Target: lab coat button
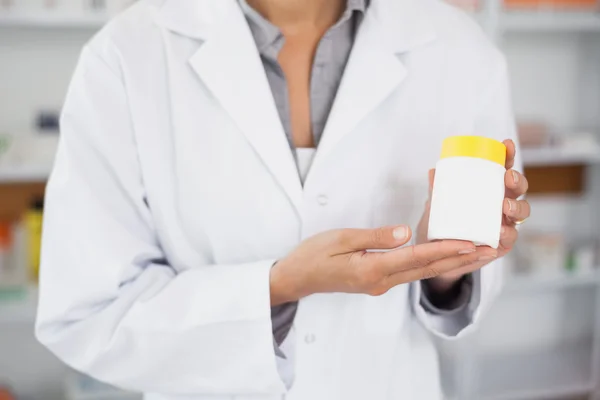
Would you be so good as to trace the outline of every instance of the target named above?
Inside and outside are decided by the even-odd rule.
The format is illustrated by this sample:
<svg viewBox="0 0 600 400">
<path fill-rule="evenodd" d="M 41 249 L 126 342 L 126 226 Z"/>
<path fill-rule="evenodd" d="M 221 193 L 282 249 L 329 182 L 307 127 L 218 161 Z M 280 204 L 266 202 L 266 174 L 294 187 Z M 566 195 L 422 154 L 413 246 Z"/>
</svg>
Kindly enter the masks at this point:
<svg viewBox="0 0 600 400">
<path fill-rule="evenodd" d="M 319 204 L 323 206 L 328 204 L 328 197 L 324 195 L 319 195 L 317 198 L 318 205 Z"/>
<path fill-rule="evenodd" d="M 310 344 L 314 343 L 316 339 L 315 335 L 311 333 L 312 334 L 307 334 L 305 337 L 305 343 Z"/>
</svg>

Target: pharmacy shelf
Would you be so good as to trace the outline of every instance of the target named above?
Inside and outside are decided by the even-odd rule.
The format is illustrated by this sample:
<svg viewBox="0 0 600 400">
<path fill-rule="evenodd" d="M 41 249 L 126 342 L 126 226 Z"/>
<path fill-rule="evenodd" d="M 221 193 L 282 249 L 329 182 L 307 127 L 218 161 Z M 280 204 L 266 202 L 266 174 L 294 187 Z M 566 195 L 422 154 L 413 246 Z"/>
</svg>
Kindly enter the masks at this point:
<svg viewBox="0 0 600 400">
<path fill-rule="evenodd" d="M 600 147 L 594 148 L 590 148 L 584 151 L 573 151 L 549 147 L 547 148 L 525 149 L 520 150 L 523 159 L 523 163 L 527 166 L 569 165 L 574 164 L 595 164 L 600 163 Z"/>
<path fill-rule="evenodd" d="M 570 273 L 566 272 L 561 274 L 547 275 L 537 274 L 507 277 L 504 291 L 511 293 L 525 293 L 530 294 L 535 291 L 543 291 L 557 289 L 564 289 L 586 287 L 592 287 L 600 284 L 600 273 L 595 272 L 583 273 Z"/>
<path fill-rule="evenodd" d="M 565 11 L 545 12 L 541 11 L 539 12 L 507 12 L 501 15 L 500 20 L 500 29 L 506 32 L 551 32 L 555 31 L 560 32 L 600 32 L 600 14 L 592 12 L 575 12 Z"/>
<path fill-rule="evenodd" d="M 109 19 L 107 15 L 101 13 L 75 14 L 71 14 L 48 12 L 31 13 L 19 12 L 0 12 L 0 27 L 33 28 L 59 28 L 98 29 L 102 27 Z"/>
<path fill-rule="evenodd" d="M 47 180 L 50 174 L 50 170 L 48 167 L 40 166 L 0 166 L 0 184 L 6 183 L 27 182 L 43 182 Z"/>
<path fill-rule="evenodd" d="M 6 294 L 6 289 L 0 289 L 0 324 L 27 323 L 32 324 L 35 320 L 38 295 L 37 288 L 33 287 L 28 287 L 8 296 Z"/>
<path fill-rule="evenodd" d="M 563 398 L 573 396 L 585 395 L 593 390 L 593 382 L 591 374 L 592 352 L 592 346 L 590 342 L 525 352 L 481 355 L 477 358 L 478 384 L 478 392 L 475 398 L 483 400 L 525 400 L 532 399 L 546 400 Z"/>
</svg>

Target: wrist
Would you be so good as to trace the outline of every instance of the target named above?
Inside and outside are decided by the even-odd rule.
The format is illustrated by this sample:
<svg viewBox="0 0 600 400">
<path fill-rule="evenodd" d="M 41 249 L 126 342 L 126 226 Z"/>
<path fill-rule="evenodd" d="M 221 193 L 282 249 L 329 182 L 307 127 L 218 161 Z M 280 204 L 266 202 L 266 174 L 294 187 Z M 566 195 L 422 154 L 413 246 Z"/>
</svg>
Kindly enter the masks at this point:
<svg viewBox="0 0 600 400">
<path fill-rule="evenodd" d="M 437 294 L 444 294 L 453 290 L 461 282 L 465 275 L 459 275 L 455 276 L 440 276 L 422 281 L 427 288 L 430 293 Z"/>
<path fill-rule="evenodd" d="M 464 296 L 460 295 L 471 291 L 466 291 L 467 287 L 472 287 L 472 274 L 466 274 L 458 277 L 446 278 L 438 277 L 422 281 L 422 289 L 425 296 L 434 307 L 441 309 L 452 309 L 458 300 Z"/>
<path fill-rule="evenodd" d="M 274 306 L 299 300 L 300 296 L 298 294 L 299 291 L 295 289 L 293 280 L 289 279 L 285 266 L 284 261 L 277 261 L 270 270 L 270 288 L 271 306 Z"/>
</svg>

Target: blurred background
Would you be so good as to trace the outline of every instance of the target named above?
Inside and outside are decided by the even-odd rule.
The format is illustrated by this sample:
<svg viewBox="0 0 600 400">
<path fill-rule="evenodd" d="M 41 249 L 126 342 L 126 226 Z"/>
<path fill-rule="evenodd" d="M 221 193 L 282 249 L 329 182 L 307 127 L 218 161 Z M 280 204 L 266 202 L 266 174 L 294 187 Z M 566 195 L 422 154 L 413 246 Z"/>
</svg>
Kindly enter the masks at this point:
<svg viewBox="0 0 600 400">
<path fill-rule="evenodd" d="M 442 365 L 449 397 L 461 399 L 577 399 L 600 398 L 600 198 L 600 4 L 597 0 L 453 0 L 454 4 L 468 12 L 507 55 L 512 80 L 513 98 L 534 213 L 522 230 L 522 238 L 506 269 L 506 289 L 479 333 L 445 352 Z M 128 6 L 134 0 L 0 0 L 0 400 L 117 400 L 137 397 L 133 394 L 119 392 L 66 369 L 34 340 L 33 333 L 44 185 L 50 170 L 58 137 L 58 116 L 77 57 L 83 44 L 112 16 Z"/>
</svg>

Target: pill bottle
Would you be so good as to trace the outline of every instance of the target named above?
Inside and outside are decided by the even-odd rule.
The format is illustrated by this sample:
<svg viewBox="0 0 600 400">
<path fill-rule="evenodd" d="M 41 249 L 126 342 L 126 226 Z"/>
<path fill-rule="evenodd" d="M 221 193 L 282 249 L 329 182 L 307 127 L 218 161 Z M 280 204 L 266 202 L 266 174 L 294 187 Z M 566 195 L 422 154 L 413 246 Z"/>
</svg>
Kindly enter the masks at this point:
<svg viewBox="0 0 600 400">
<path fill-rule="evenodd" d="M 445 139 L 442 144 L 441 157 L 437 163 L 431 199 L 431 208 L 428 232 L 428 240 L 455 239 L 469 241 L 477 245 L 485 245 L 494 248 L 498 248 L 502 222 L 502 212 L 505 193 L 504 177 L 505 173 L 506 148 L 503 143 L 489 138 L 477 136 L 453 136 Z"/>
</svg>

